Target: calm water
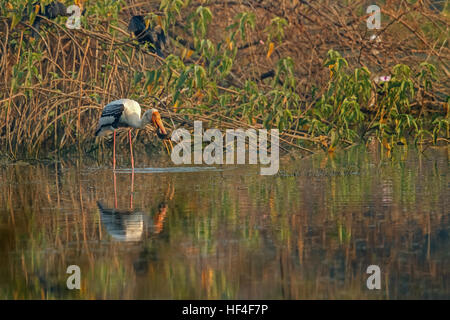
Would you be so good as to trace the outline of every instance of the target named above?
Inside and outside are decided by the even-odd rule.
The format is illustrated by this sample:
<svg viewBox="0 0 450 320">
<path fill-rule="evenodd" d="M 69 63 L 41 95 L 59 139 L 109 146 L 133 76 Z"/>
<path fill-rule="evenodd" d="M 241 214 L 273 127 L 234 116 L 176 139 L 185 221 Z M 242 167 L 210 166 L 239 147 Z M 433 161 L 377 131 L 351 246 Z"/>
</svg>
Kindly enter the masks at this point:
<svg viewBox="0 0 450 320">
<path fill-rule="evenodd" d="M 111 168 L 65 162 L 46 165 L 15 164 L 0 166 L 0 299 L 105 298 L 174 299 L 359 299 L 450 298 L 450 215 L 449 148 L 430 148 L 422 154 L 412 149 L 397 150 L 390 159 L 375 147 L 370 150 L 358 147 L 329 156 L 319 155 L 301 160 L 283 159 L 278 176 L 262 177 L 255 166 L 204 168 L 164 168 L 167 163 L 136 158 L 138 169 L 133 176 L 129 170 L 121 170 L 114 175 Z M 373 264 L 381 267 L 381 290 L 368 290 L 366 268 Z M 68 265 L 78 265 L 81 269 L 81 290 L 67 290 Z M 119 163 L 126 169 L 126 159 Z"/>
</svg>

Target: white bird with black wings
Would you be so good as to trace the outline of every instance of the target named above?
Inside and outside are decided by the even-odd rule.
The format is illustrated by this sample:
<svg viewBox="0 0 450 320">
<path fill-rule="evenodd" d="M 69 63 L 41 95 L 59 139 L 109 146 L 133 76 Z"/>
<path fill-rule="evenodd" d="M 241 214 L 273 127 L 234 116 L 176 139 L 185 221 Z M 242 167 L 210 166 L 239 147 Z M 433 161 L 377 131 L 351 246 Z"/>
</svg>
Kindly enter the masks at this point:
<svg viewBox="0 0 450 320">
<path fill-rule="evenodd" d="M 95 135 L 98 136 L 103 136 L 112 131 L 114 135 L 113 160 L 113 165 L 115 170 L 116 159 L 115 161 L 115 137 L 116 129 L 124 127 L 126 128 L 130 128 L 129 133 L 129 138 L 131 157 L 132 168 L 134 169 L 134 162 L 132 146 L 131 132 L 131 128 L 140 129 L 144 128 L 148 124 L 153 124 L 157 130 L 158 137 L 162 139 L 166 139 L 168 135 L 166 130 L 162 122 L 161 117 L 157 109 L 152 108 L 152 109 L 146 111 L 141 118 L 141 108 L 138 102 L 130 99 L 121 99 L 108 103 L 103 109 Z"/>
</svg>

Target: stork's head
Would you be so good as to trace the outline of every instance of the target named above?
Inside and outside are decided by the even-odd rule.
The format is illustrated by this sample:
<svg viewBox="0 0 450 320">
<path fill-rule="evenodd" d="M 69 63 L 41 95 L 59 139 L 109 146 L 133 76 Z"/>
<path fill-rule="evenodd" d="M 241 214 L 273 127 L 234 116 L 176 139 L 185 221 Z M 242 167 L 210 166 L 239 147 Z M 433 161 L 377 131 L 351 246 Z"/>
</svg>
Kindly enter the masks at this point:
<svg viewBox="0 0 450 320">
<path fill-rule="evenodd" d="M 160 114 L 157 109 L 152 109 L 151 116 L 151 121 L 154 126 L 155 126 L 158 137 L 162 139 L 166 139 L 168 135 L 168 134 L 162 122 Z"/>
</svg>

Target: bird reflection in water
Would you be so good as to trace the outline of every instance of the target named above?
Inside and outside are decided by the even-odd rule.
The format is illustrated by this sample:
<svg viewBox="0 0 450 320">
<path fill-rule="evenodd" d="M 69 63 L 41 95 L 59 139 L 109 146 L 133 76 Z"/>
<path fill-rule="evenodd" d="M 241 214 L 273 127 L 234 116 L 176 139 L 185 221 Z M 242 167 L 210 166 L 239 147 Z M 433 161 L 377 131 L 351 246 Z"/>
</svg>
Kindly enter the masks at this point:
<svg viewBox="0 0 450 320">
<path fill-rule="evenodd" d="M 134 182 L 134 171 L 131 174 L 131 187 L 129 207 L 127 208 L 119 208 L 117 198 L 116 173 L 114 173 L 114 208 L 108 208 L 100 201 L 96 201 L 101 215 L 101 221 L 107 232 L 114 240 L 121 241 L 140 241 L 144 239 L 146 235 L 158 235 L 163 229 L 164 223 L 168 209 L 168 205 L 167 201 L 172 199 L 174 194 L 174 188 L 172 184 L 168 183 L 168 188 L 163 201 L 158 204 L 158 213 L 151 219 L 149 215 L 143 211 L 138 209 L 134 209 L 133 204 Z"/>
</svg>

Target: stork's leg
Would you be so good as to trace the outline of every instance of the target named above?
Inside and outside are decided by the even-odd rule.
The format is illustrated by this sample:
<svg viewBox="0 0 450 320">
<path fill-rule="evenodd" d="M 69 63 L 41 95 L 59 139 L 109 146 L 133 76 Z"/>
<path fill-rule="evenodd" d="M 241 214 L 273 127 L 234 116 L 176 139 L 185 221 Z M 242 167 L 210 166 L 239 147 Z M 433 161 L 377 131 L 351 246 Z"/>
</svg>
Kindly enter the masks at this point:
<svg viewBox="0 0 450 320">
<path fill-rule="evenodd" d="M 132 143 L 131 130 L 129 130 L 129 142 L 130 146 L 131 162 L 132 168 L 134 171 L 134 159 L 133 154 Z"/>
<path fill-rule="evenodd" d="M 114 171 L 113 175 L 114 181 L 114 201 L 115 209 L 117 209 L 117 195 L 116 180 L 116 174 Z"/>
<path fill-rule="evenodd" d="M 130 209 L 133 210 L 133 203 L 134 187 L 134 171 L 133 169 L 131 176 L 131 185 L 130 202 Z"/>
<path fill-rule="evenodd" d="M 113 169 L 115 170 L 116 165 L 115 150 L 116 133 L 116 132 L 114 129 L 113 140 Z"/>
</svg>

